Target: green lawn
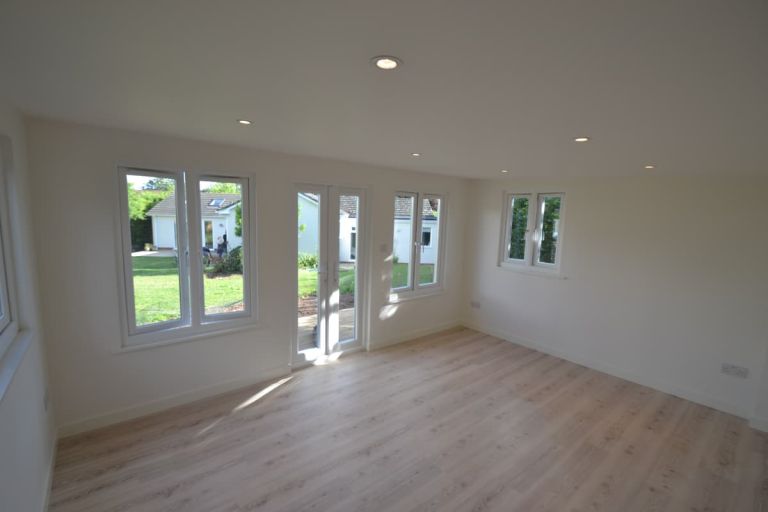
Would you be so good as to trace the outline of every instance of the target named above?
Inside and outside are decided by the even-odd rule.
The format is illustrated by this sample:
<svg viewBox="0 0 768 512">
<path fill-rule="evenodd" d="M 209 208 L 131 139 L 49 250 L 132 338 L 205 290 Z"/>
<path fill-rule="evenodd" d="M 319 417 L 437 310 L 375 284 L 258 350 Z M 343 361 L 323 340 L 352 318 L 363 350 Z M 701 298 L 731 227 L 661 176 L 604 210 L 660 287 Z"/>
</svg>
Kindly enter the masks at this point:
<svg viewBox="0 0 768 512">
<path fill-rule="evenodd" d="M 180 309 L 178 268 L 176 258 L 168 257 L 134 256 L 132 260 L 134 281 L 136 324 L 140 326 L 180 318 Z M 241 274 L 224 277 L 204 278 L 205 303 L 207 312 L 212 313 L 242 301 L 243 295 L 243 281 Z"/>
<path fill-rule="evenodd" d="M 317 272 L 313 270 L 298 269 L 299 293 L 300 297 L 304 297 L 316 294 L 317 290 Z M 406 286 L 407 282 L 408 266 L 406 263 L 396 263 L 393 268 L 392 288 L 396 288 Z M 354 270 L 340 270 L 340 289 L 342 293 L 350 293 L 354 292 Z M 434 265 L 422 265 L 420 269 L 419 283 L 424 284 L 431 283 L 434 278 Z"/>
</svg>

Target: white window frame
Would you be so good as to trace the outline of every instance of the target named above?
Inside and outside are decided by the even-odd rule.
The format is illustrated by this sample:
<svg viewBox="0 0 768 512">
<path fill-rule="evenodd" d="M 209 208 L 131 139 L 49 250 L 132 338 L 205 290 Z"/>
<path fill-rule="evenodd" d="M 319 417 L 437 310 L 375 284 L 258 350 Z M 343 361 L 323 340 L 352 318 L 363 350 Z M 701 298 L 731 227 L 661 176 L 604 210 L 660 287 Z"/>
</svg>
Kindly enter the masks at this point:
<svg viewBox="0 0 768 512">
<path fill-rule="evenodd" d="M 177 170 L 159 170 L 122 166 L 118 168 L 119 213 L 117 217 L 119 237 L 119 259 L 122 270 L 119 284 L 123 333 L 122 350 L 161 345 L 250 328 L 256 323 L 255 307 L 256 301 L 255 268 L 254 260 L 255 248 L 255 229 L 251 220 L 254 194 L 252 180 L 246 176 L 235 176 Z M 131 255 L 132 251 L 127 194 L 127 175 L 176 179 L 176 242 L 179 265 L 181 319 L 142 326 L 136 326 Z M 243 219 L 244 311 L 205 316 L 204 309 L 202 262 L 202 246 L 199 181 L 228 181 L 242 181 L 243 207 Z"/>
<path fill-rule="evenodd" d="M 527 270 L 555 274 L 559 274 L 562 260 L 563 238 L 565 211 L 565 193 L 559 192 L 505 192 L 503 198 L 503 206 L 501 238 L 499 246 L 498 266 L 516 270 Z M 559 197 L 561 201 L 560 208 L 560 221 L 558 227 L 558 235 L 557 248 L 555 252 L 555 263 L 548 263 L 540 261 L 540 253 L 543 230 L 543 216 L 544 200 L 550 197 Z M 514 259 L 509 257 L 509 248 L 511 241 L 512 218 L 513 210 L 513 200 L 523 198 L 529 201 L 524 253 L 524 259 Z"/>
<path fill-rule="evenodd" d="M 413 197 L 414 201 L 414 207 L 411 237 L 411 262 L 407 285 L 399 288 L 392 288 L 390 280 L 390 301 L 394 302 L 406 298 L 436 293 L 441 291 L 443 287 L 443 271 L 445 259 L 445 251 L 446 199 L 446 194 L 398 191 L 394 194 L 394 198 L 406 196 Z M 441 202 L 438 220 L 438 244 L 436 249 L 438 252 L 434 270 L 435 282 L 427 284 L 419 284 L 418 279 L 420 275 L 423 220 L 423 201 L 429 199 L 437 199 Z M 394 232 L 392 238 L 392 251 L 394 255 Z M 434 239 L 430 237 L 430 247 L 434 246 Z M 394 258 L 392 258 L 392 270 L 394 270 Z M 393 222 L 395 216 L 393 211 Z"/>
<path fill-rule="evenodd" d="M 0 195 L 0 301 L 2 305 L 2 316 L 0 316 L 0 361 L 17 336 L 19 329 L 17 314 L 17 304 L 16 300 L 13 259 L 11 247 L 12 243 L 8 202 L 6 195 L 8 188 L 6 169 L 2 163 L 0 154 L 0 184 L 2 184 Z M 2 397 L 2 390 L 0 390 L 0 397 Z"/>
<path fill-rule="evenodd" d="M 206 315 L 205 308 L 204 281 L 202 277 L 197 281 L 197 289 L 193 296 L 193 301 L 199 305 L 193 312 L 193 323 L 198 323 L 202 325 L 215 325 L 222 322 L 242 318 L 249 318 L 252 312 L 251 281 L 250 218 L 250 198 L 249 181 L 247 177 L 226 176 L 211 174 L 202 174 L 188 180 L 191 188 L 189 196 L 196 198 L 190 209 L 194 209 L 194 221 L 189 224 L 193 227 L 190 238 L 191 246 L 195 248 L 191 253 L 195 256 L 190 259 L 190 275 L 203 276 L 202 260 L 203 256 L 202 249 L 204 242 L 202 238 L 203 221 L 200 213 L 202 209 L 201 198 L 200 182 L 205 181 L 221 183 L 233 183 L 241 185 L 241 195 L 243 234 L 242 258 L 243 262 L 243 296 L 244 306 L 243 311 Z"/>
</svg>

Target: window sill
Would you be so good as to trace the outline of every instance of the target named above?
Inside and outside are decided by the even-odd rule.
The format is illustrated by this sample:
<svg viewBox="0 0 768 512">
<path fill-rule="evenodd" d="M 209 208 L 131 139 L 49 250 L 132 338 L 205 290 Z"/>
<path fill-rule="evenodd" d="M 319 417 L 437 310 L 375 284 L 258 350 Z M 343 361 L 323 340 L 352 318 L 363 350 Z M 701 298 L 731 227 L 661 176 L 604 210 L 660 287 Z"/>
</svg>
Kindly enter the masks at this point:
<svg viewBox="0 0 768 512">
<path fill-rule="evenodd" d="M 550 270 L 519 264 L 521 265 L 507 263 L 503 263 L 498 265 L 500 269 L 526 275 L 558 280 L 565 280 L 569 278 L 558 270 Z"/>
<path fill-rule="evenodd" d="M 427 289 L 415 291 L 410 290 L 401 292 L 390 292 L 388 304 L 396 304 L 413 300 L 441 295 L 446 291 L 441 287 L 432 287 Z"/>
<path fill-rule="evenodd" d="M 177 337 L 173 337 L 156 341 L 140 342 L 133 342 L 127 341 L 119 348 L 113 351 L 118 354 L 163 347 L 176 344 L 197 341 L 210 338 L 214 338 L 236 333 L 257 329 L 259 325 L 253 322 L 248 324 L 236 325 L 224 328 L 181 333 Z M 159 336 L 165 335 L 167 332 L 159 332 Z"/>
</svg>

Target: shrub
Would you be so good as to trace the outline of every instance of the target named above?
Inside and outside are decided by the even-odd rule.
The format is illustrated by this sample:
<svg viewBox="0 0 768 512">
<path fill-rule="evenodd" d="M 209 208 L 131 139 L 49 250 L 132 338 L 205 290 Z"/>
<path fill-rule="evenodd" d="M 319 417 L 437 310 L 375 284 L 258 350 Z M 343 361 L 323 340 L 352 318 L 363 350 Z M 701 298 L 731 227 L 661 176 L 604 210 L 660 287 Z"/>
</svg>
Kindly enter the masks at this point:
<svg viewBox="0 0 768 512">
<path fill-rule="evenodd" d="M 242 255 L 242 247 L 237 247 L 233 249 L 226 255 L 215 261 L 211 270 L 208 275 L 209 277 L 222 276 L 233 274 L 243 274 Z"/>
<path fill-rule="evenodd" d="M 354 294 L 355 290 L 355 276 L 354 271 L 350 274 L 341 276 L 339 283 L 339 289 L 341 294 Z"/>
<path fill-rule="evenodd" d="M 315 269 L 318 267 L 319 259 L 317 254 L 305 253 L 298 253 L 298 268 L 305 269 Z"/>
</svg>

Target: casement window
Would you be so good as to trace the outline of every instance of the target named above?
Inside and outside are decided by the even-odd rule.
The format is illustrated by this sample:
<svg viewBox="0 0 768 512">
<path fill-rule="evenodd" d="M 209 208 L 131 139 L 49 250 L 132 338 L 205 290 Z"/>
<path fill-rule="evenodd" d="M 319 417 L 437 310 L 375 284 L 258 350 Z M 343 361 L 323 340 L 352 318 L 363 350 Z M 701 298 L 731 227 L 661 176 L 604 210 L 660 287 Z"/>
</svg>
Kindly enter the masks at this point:
<svg viewBox="0 0 768 512">
<path fill-rule="evenodd" d="M 123 293 L 125 309 L 125 345 L 136 345 L 170 341 L 238 327 L 252 322 L 255 301 L 252 281 L 250 207 L 250 191 L 248 178 L 124 168 L 120 170 L 120 193 L 123 275 Z"/>
<path fill-rule="evenodd" d="M 428 291 L 439 287 L 442 279 L 443 255 L 441 240 L 444 227 L 444 199 L 441 195 L 407 192 L 399 192 L 395 195 L 393 243 L 393 267 L 391 289 L 397 295 L 410 292 Z"/>
<path fill-rule="evenodd" d="M 513 268 L 533 267 L 537 270 L 557 271 L 560 266 L 562 225 L 564 200 L 564 194 L 560 193 L 511 193 L 505 195 L 504 206 L 504 219 L 499 261 L 501 266 Z"/>
</svg>

